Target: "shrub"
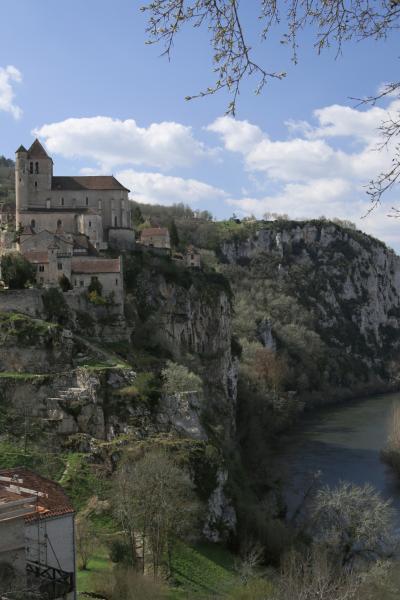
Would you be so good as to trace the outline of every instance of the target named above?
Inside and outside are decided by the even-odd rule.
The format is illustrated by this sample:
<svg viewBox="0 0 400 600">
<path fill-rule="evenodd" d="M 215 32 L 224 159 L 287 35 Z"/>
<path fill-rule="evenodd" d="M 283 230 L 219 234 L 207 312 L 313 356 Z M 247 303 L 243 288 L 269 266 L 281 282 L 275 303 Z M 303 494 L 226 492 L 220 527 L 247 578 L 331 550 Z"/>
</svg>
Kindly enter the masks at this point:
<svg viewBox="0 0 400 600">
<path fill-rule="evenodd" d="M 35 281 L 36 271 L 33 265 L 22 255 L 18 253 L 5 254 L 1 259 L 1 274 L 3 282 L 11 289 L 24 289 L 26 285 Z"/>
<path fill-rule="evenodd" d="M 102 294 L 103 287 L 99 280 L 93 278 L 91 281 L 90 285 L 88 287 L 88 291 L 89 295 L 94 292 L 99 296 L 103 295 Z"/>
<path fill-rule="evenodd" d="M 44 292 L 42 296 L 42 300 L 47 319 L 51 320 L 55 320 L 60 323 L 65 323 L 68 319 L 68 306 L 61 291 L 56 288 L 50 288 Z"/>
<path fill-rule="evenodd" d="M 63 274 L 59 279 L 59 283 L 60 287 L 64 293 L 65 292 L 70 291 L 72 288 L 71 282 L 65 274 Z"/>
</svg>

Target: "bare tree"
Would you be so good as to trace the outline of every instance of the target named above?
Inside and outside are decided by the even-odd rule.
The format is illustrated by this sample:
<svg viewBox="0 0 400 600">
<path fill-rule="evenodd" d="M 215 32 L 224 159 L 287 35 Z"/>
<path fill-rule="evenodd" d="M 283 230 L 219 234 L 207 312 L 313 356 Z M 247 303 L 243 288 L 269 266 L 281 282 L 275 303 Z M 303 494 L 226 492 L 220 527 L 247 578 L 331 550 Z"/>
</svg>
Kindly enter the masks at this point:
<svg viewBox="0 0 400 600">
<path fill-rule="evenodd" d="M 147 34 L 149 44 L 163 43 L 164 54 L 170 57 L 174 39 L 184 26 L 208 29 L 213 53 L 215 80 L 212 84 L 195 95 L 187 96 L 188 100 L 213 94 L 221 90 L 227 90 L 231 96 L 226 113 L 235 115 L 238 96 L 243 79 L 254 76 L 257 80 L 255 91 L 259 94 L 270 79 L 283 79 L 287 74 L 283 71 L 270 70 L 254 58 L 254 52 L 248 39 L 242 19 L 247 3 L 239 0 L 152 0 L 140 8 L 148 14 Z M 274 0 L 259 0 L 259 36 L 262 41 L 269 39 L 272 28 L 279 26 L 279 31 L 283 31 L 280 42 L 291 46 L 293 62 L 297 63 L 298 35 L 306 28 L 314 33 L 313 42 L 318 54 L 325 48 L 334 46 L 337 56 L 341 54 L 344 44 L 352 40 L 385 40 L 391 31 L 399 30 L 400 3 L 396 0 L 291 0 L 285 3 Z M 379 202 L 382 195 L 400 179 L 400 145 L 394 144 L 392 167 L 370 182 L 368 193 L 371 199 L 371 211 Z M 400 114 L 397 110 L 394 115 L 381 124 L 382 143 L 381 148 L 395 141 L 400 133 Z M 378 95 L 363 99 L 363 103 L 374 103 L 387 96 L 400 97 L 400 82 L 395 81 L 385 86 Z M 399 216 L 395 211 L 393 216 Z"/>
<path fill-rule="evenodd" d="M 385 556 L 393 546 L 393 540 L 392 536 L 394 512 L 389 501 L 383 500 L 379 493 L 369 484 L 360 487 L 351 483 L 343 482 L 335 488 L 325 487 L 319 490 L 310 509 L 310 531 L 316 543 L 325 548 L 336 557 L 343 567 L 350 568 L 357 558 L 364 558 L 380 556 Z"/>
<path fill-rule="evenodd" d="M 156 578 L 165 553 L 170 570 L 174 542 L 192 532 L 199 513 L 199 507 L 189 475 L 174 462 L 165 452 L 155 450 L 145 454 L 136 461 L 125 460 L 118 471 L 117 478 L 117 513 L 132 545 L 132 554 L 136 557 L 140 545 L 143 573 L 145 569 L 146 557 L 149 550 L 151 556 L 153 573 Z"/>
<path fill-rule="evenodd" d="M 283 560 L 281 575 L 278 582 L 274 600 L 355 600 L 359 581 L 353 574 L 344 572 L 333 564 L 329 557 L 327 552 L 316 547 L 311 551 L 300 552 L 292 551 Z"/>
<path fill-rule="evenodd" d="M 93 552 L 96 544 L 96 538 L 87 515 L 83 515 L 76 518 L 76 545 L 77 553 L 80 565 L 79 565 L 82 570 L 86 570 L 89 559 Z"/>
</svg>

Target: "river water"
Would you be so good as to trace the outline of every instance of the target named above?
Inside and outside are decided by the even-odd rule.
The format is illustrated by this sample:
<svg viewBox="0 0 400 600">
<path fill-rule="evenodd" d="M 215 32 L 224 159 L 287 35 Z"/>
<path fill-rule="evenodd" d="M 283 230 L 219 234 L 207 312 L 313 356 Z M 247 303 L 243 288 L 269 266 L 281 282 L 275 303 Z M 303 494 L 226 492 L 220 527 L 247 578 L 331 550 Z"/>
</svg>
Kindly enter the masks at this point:
<svg viewBox="0 0 400 600">
<path fill-rule="evenodd" d="M 310 474 L 321 471 L 320 480 L 322 484 L 334 485 L 341 481 L 349 481 L 359 485 L 370 483 L 386 498 L 391 498 L 397 511 L 397 526 L 400 526 L 400 484 L 389 468 L 380 461 L 380 450 L 385 446 L 388 430 L 388 425 L 394 405 L 400 405 L 400 393 L 370 397 L 324 408 L 305 416 L 296 428 L 281 438 L 278 452 L 280 469 L 284 481 L 288 482 L 285 488 L 285 495 L 290 514 L 298 504 L 310 480 Z"/>
</svg>

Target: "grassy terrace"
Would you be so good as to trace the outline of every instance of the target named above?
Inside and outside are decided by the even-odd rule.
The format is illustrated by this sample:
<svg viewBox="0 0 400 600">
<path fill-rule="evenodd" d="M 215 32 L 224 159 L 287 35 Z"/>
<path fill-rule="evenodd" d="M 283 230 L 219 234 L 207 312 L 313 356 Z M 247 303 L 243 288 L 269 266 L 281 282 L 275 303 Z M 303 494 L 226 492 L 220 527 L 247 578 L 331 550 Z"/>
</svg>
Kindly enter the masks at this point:
<svg viewBox="0 0 400 600">
<path fill-rule="evenodd" d="M 0 374 L 0 379 L 14 379 L 18 380 L 31 381 L 33 380 L 37 381 L 49 377 L 49 374 L 41 374 L 24 372 L 14 371 L 2 371 Z"/>
<path fill-rule="evenodd" d="M 234 558 L 232 554 L 220 546 L 209 543 L 204 543 L 194 546 L 178 543 L 173 556 L 173 572 L 171 586 L 168 596 L 168 600 L 209 600 L 213 598 L 228 598 L 230 590 L 234 589 L 241 582 L 234 568 Z M 110 560 L 105 546 L 100 544 L 89 561 L 87 570 L 78 572 L 78 592 L 93 592 L 99 575 L 110 571 L 114 565 Z"/>
</svg>

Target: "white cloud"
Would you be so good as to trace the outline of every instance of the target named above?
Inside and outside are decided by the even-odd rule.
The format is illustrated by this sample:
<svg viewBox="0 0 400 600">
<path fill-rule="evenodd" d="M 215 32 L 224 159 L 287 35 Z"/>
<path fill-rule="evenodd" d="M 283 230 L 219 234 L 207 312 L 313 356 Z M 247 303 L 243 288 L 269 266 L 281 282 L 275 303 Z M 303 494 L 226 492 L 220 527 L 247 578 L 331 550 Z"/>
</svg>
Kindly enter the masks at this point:
<svg viewBox="0 0 400 600">
<path fill-rule="evenodd" d="M 131 169 L 118 172 L 116 176 L 123 184 L 131 190 L 131 197 L 135 200 L 142 203 L 159 204 L 163 204 L 168 205 L 176 203 L 195 204 L 202 201 L 222 200 L 226 198 L 227 194 L 222 190 L 195 179 L 186 179 L 179 177 L 167 176 L 160 173 L 139 172 Z"/>
<path fill-rule="evenodd" d="M 4 111 L 10 113 L 15 119 L 19 119 L 22 115 L 22 109 L 15 104 L 15 94 L 13 86 L 13 83 L 20 83 L 22 80 L 22 73 L 15 67 L 10 65 L 4 68 L 0 66 L 0 111 Z"/>
<path fill-rule="evenodd" d="M 128 165 L 154 167 L 167 170 L 176 167 L 186 167 L 190 166 L 200 159 L 211 155 L 215 152 L 208 148 L 202 143 L 194 138 L 191 127 L 174 122 L 153 123 L 147 128 L 139 127 L 133 119 L 128 119 L 124 121 L 102 116 L 86 118 L 70 118 L 63 121 L 45 125 L 35 130 L 34 134 L 44 140 L 49 151 L 70 158 L 84 158 L 96 161 L 102 170 L 109 170 L 117 166 Z"/>
<path fill-rule="evenodd" d="M 354 206 L 346 202 L 346 198 L 354 191 L 350 183 L 346 180 L 321 178 L 308 183 L 288 183 L 284 185 L 282 190 L 276 194 L 258 198 L 248 197 L 237 199 L 228 199 L 228 203 L 240 209 L 246 214 L 254 213 L 259 218 L 266 212 L 274 212 L 282 214 L 289 214 L 290 218 L 299 219 L 316 218 L 324 214 L 327 218 L 339 217 L 348 219 L 350 211 L 354 217 Z"/>
<path fill-rule="evenodd" d="M 218 118 L 206 128 L 207 130 L 218 134 L 222 137 L 226 149 L 235 152 L 245 153 L 251 150 L 257 143 L 261 142 L 264 136 L 262 130 L 257 126 L 250 123 L 246 120 L 241 121 L 228 116 Z"/>
</svg>

